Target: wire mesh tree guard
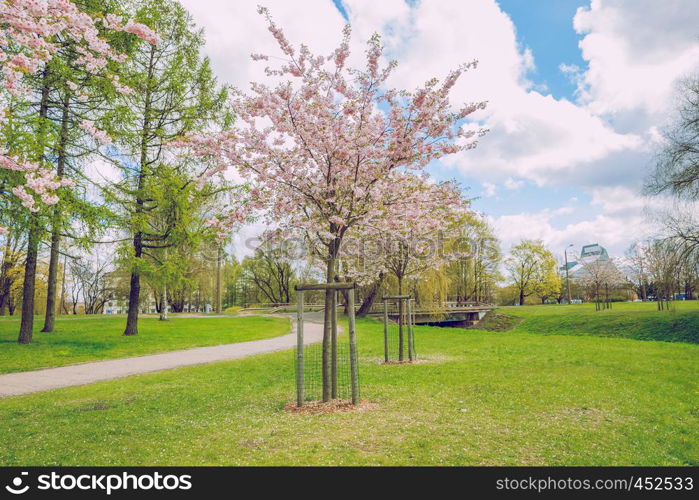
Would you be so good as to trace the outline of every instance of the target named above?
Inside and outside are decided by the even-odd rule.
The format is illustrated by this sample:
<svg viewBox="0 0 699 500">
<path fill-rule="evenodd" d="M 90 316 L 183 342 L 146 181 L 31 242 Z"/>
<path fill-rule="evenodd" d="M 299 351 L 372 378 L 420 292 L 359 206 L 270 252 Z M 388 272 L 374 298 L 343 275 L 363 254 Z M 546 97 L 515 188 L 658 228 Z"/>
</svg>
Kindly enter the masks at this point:
<svg viewBox="0 0 699 500">
<path fill-rule="evenodd" d="M 359 389 L 358 360 L 356 344 L 354 298 L 356 283 L 336 283 L 296 285 L 297 297 L 297 338 L 295 371 L 296 379 L 297 407 L 301 408 L 306 400 L 322 399 L 325 403 L 331 399 L 349 398 L 354 406 L 359 403 Z M 326 303 L 325 316 L 330 315 L 330 329 L 324 334 L 322 343 L 305 347 L 304 342 L 304 292 L 313 290 L 332 290 L 330 304 Z M 348 349 L 338 342 L 337 333 L 337 301 L 339 291 L 347 291 L 348 311 L 349 318 Z"/>
<path fill-rule="evenodd" d="M 391 360 L 390 352 L 389 329 L 389 309 L 388 305 L 390 301 L 398 305 L 398 338 L 397 361 L 401 362 L 405 361 L 405 344 L 404 325 L 407 325 L 407 352 L 409 361 L 413 361 L 417 359 L 415 347 L 413 327 L 415 323 L 414 310 L 413 305 L 414 299 L 409 295 L 397 295 L 393 296 L 383 296 L 384 313 L 383 317 L 384 327 L 384 362 L 388 364 Z"/>
</svg>

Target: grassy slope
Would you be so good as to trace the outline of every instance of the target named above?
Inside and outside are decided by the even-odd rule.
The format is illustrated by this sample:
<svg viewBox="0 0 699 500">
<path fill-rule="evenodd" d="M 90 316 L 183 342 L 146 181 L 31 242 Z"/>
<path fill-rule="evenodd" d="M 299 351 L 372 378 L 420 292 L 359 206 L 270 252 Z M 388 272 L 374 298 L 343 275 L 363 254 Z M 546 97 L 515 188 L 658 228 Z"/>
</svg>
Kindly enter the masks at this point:
<svg viewBox="0 0 699 500">
<path fill-rule="evenodd" d="M 629 338 L 641 340 L 659 340 L 677 342 L 699 343 L 699 302 L 695 301 L 675 302 L 676 311 L 657 311 L 655 303 L 614 303 L 612 310 L 595 311 L 593 304 L 529 306 L 525 307 L 503 307 L 497 311 L 523 320 L 516 328 L 517 332 L 551 335 L 586 335 Z"/>
<path fill-rule="evenodd" d="M 382 326 L 366 319 L 358 323 L 362 396 L 380 405 L 380 409 L 363 413 L 316 416 L 286 414 L 281 407 L 293 398 L 293 364 L 290 350 L 236 361 L 181 369 L 44 393 L 0 400 L 0 465 L 290 464 L 418 464 L 451 465 L 469 464 L 622 465 L 699 464 L 699 424 L 697 374 L 699 345 L 581 336 L 543 336 L 418 327 L 416 331 L 418 354 L 429 362 L 416 365 L 381 366 Z"/>
<path fill-rule="evenodd" d="M 139 322 L 139 335 L 127 338 L 122 335 L 125 322 L 125 317 L 85 317 L 60 319 L 56 324 L 55 332 L 50 334 L 39 333 L 43 322 L 37 321 L 32 345 L 22 347 L 16 343 L 19 320 L 0 319 L 0 373 L 23 371 L 89 361 L 147 354 L 203 346 L 256 340 L 289 333 L 289 319 L 264 317 L 198 318 L 174 318 L 164 323 L 155 318 L 141 318 Z"/>
</svg>

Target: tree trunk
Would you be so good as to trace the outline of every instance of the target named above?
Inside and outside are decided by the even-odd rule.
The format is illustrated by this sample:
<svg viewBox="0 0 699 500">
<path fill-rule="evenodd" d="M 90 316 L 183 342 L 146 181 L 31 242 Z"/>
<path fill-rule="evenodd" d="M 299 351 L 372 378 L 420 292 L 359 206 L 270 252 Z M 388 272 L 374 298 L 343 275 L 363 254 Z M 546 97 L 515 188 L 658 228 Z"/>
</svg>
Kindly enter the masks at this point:
<svg viewBox="0 0 699 500">
<path fill-rule="evenodd" d="M 404 301 L 402 300 L 398 300 L 398 312 L 399 320 L 398 318 L 399 334 L 399 361 L 404 361 L 404 333 L 403 329 Z M 398 295 L 403 295 L 403 278 L 402 274 L 397 276 L 398 284 Z"/>
<path fill-rule="evenodd" d="M 135 219 L 141 225 L 140 216 L 143 212 L 144 206 L 143 191 L 145 187 L 148 151 L 148 142 L 150 130 L 151 96 L 151 85 L 153 77 L 154 68 L 155 46 L 151 48 L 145 99 L 143 123 L 141 133 L 140 156 L 138 184 L 136 196 Z M 124 332 L 125 336 L 138 335 L 138 320 L 140 296 L 140 270 L 132 269 L 130 280 L 130 286 L 126 328 Z M 133 241 L 134 255 L 136 262 L 142 257 L 143 247 L 143 235 L 140 226 L 135 229 Z"/>
<path fill-rule="evenodd" d="M 520 288 L 519 297 L 519 305 L 522 306 L 525 304 L 525 300 L 524 289 L 522 288 Z"/>
<path fill-rule="evenodd" d="M 66 306 L 65 295 L 66 291 L 65 287 L 66 281 L 67 257 L 67 255 L 64 259 L 62 274 L 61 291 L 61 297 L 60 310 L 65 314 L 69 314 Z"/>
<path fill-rule="evenodd" d="M 57 275 L 59 260 L 61 216 L 60 202 L 54 206 L 53 212 L 50 257 L 48 275 L 46 308 L 44 326 L 41 331 L 45 333 L 53 332 L 55 323 L 56 311 Z M 66 91 L 62 104 L 62 109 L 61 124 L 56 173 L 57 179 L 62 179 L 64 175 L 66 155 L 66 146 L 68 138 L 69 124 L 69 116 L 68 111 L 69 99 L 69 95 Z"/>
<path fill-rule="evenodd" d="M 168 300 L 167 283 L 165 283 L 163 287 L 163 291 L 162 298 L 160 315 L 159 319 L 162 321 L 168 321 L 168 313 L 169 305 Z"/>
<path fill-rule="evenodd" d="M 133 336 L 138 334 L 138 320 L 140 296 L 140 273 L 136 270 L 132 270 L 130 280 L 129 300 L 127 314 L 127 323 L 123 335 L 128 336 Z M 138 230 L 134 236 L 133 244 L 134 248 L 135 258 L 140 259 L 142 255 L 142 233 Z"/>
<path fill-rule="evenodd" d="M 215 310 L 216 314 L 221 314 L 222 310 L 222 275 L 221 277 L 222 267 L 221 263 L 222 259 L 222 246 L 219 244 L 217 251 L 216 279 L 216 299 Z"/>
<path fill-rule="evenodd" d="M 327 289 L 325 292 L 325 299 L 324 322 L 322 344 L 322 399 L 325 403 L 330 400 L 331 392 L 331 376 L 330 369 L 331 347 L 332 322 L 333 316 L 331 309 L 333 306 L 333 290 Z M 330 248 L 326 268 L 326 283 L 330 284 L 334 281 L 336 260 L 335 255 L 334 248 Z"/>
<path fill-rule="evenodd" d="M 44 325 L 41 332 L 48 333 L 53 332 L 55 323 L 56 311 L 56 299 L 57 277 L 60 241 L 60 235 L 58 227 L 60 215 L 59 209 L 57 207 L 54 211 L 54 222 L 52 229 L 50 256 L 48 275 L 46 308 Z"/>
<path fill-rule="evenodd" d="M 156 313 L 161 314 L 162 310 L 162 306 L 163 296 L 162 292 L 157 294 L 155 290 L 152 291 L 153 294 L 155 309 Z"/>
<path fill-rule="evenodd" d="M 22 304 L 22 313 L 18 343 L 27 344 L 31 343 L 33 332 L 33 319 L 34 314 L 36 270 L 41 231 L 37 216 L 32 215 L 29 230 L 23 287 Z M 44 164 L 44 153 L 46 138 L 46 131 L 49 102 L 49 70 L 46 66 L 43 73 L 43 82 L 38 117 L 40 121 L 38 135 L 39 141 L 36 153 L 39 163 Z"/>
<path fill-rule="evenodd" d="M 34 220 L 29 231 L 25 264 L 22 300 L 21 321 L 18 339 L 18 343 L 23 344 L 30 344 L 32 340 L 33 330 L 35 290 L 37 260 L 40 235 L 40 231 L 35 220 Z"/>
<path fill-rule="evenodd" d="M 383 282 L 385 276 L 383 272 L 381 272 L 377 280 L 372 284 L 359 309 L 356 315 L 358 317 L 362 317 L 367 315 L 370 311 L 377 296 Z"/>
<path fill-rule="evenodd" d="M 8 275 L 10 270 L 14 265 L 14 255 L 11 255 L 12 251 L 12 248 L 10 240 L 10 234 L 6 235 L 5 252 L 4 250 L 2 265 L 0 269 L 0 316 L 5 316 L 7 313 L 10 301 L 11 285 L 11 281 Z"/>
</svg>

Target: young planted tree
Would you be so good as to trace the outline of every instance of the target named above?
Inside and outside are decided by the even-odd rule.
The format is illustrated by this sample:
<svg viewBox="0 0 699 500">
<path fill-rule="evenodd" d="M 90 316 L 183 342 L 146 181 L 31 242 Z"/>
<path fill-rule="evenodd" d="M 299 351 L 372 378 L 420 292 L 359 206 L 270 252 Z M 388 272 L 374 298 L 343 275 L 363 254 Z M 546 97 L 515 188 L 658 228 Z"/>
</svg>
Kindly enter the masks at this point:
<svg viewBox="0 0 699 500">
<path fill-rule="evenodd" d="M 613 261 L 609 260 L 599 260 L 595 259 L 587 261 L 582 260 L 584 273 L 578 280 L 580 284 L 589 290 L 595 303 L 596 310 L 598 311 L 611 308 L 610 294 L 616 289 L 624 285 L 626 280 Z"/>
<path fill-rule="evenodd" d="M 468 224 L 470 213 L 467 202 L 461 199 L 459 187 L 452 183 L 431 184 L 417 176 L 409 175 L 399 186 L 405 189 L 405 197 L 402 204 L 397 203 L 375 222 L 378 237 L 384 240 L 383 267 L 397 279 L 399 297 L 404 294 L 404 281 L 408 278 L 438 267 L 459 256 L 447 247 L 449 240 L 455 238 Z M 404 333 L 403 328 L 404 304 L 402 300 L 398 302 L 399 310 L 399 345 L 398 349 L 399 361 L 404 360 Z"/>
<path fill-rule="evenodd" d="M 399 201 L 396 196 L 396 186 L 402 170 L 421 170 L 433 159 L 475 147 L 479 132 L 460 126 L 468 115 L 484 107 L 485 103 L 471 103 L 454 112 L 449 102 L 449 93 L 459 77 L 477 63 L 464 64 L 450 74 L 442 84 L 435 78 L 413 93 L 386 89 L 385 84 L 396 63 L 380 68 L 382 46 L 377 34 L 368 43 L 365 69 L 348 69 L 350 28 L 346 27 L 341 45 L 329 57 L 316 56 L 303 44 L 298 50 L 290 45 L 281 29 L 274 23 L 266 9 L 260 7 L 259 12 L 266 17 L 270 31 L 277 41 L 285 61 L 281 68 L 268 70 L 268 75 L 287 81 L 277 84 L 253 83 L 250 94 L 238 94 L 233 102 L 233 109 L 241 125 L 217 136 L 190 137 L 189 145 L 202 156 L 218 158 L 219 163 L 211 174 L 231 166 L 265 192 L 272 218 L 284 228 L 300 230 L 324 248 L 325 282 L 333 283 L 337 272 L 337 262 L 347 231 L 361 227 Z M 331 315 L 326 307 L 323 341 L 323 401 L 330 398 L 329 359 Z M 327 290 L 325 297 L 326 306 L 332 304 L 333 291 Z M 225 229 L 228 219 L 221 216 L 218 227 Z M 254 54 L 253 59 L 266 60 L 267 56 Z"/>
<path fill-rule="evenodd" d="M 551 252 L 545 248 L 543 242 L 534 240 L 524 240 L 510 250 L 510 254 L 504 261 L 510 279 L 517 291 L 519 305 L 524 305 L 526 297 L 539 293 L 548 288 L 560 287 L 560 277 L 556 281 L 553 277 L 559 277 L 556 270 L 557 266 L 555 258 Z"/>
</svg>

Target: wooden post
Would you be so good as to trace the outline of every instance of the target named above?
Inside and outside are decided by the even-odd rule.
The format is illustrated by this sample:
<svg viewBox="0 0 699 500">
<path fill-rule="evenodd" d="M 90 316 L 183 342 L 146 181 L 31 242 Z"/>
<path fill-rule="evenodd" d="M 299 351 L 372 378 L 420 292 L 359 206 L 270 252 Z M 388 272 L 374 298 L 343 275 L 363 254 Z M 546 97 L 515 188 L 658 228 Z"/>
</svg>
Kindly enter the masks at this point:
<svg viewBox="0 0 699 500">
<path fill-rule="evenodd" d="M 355 290 L 351 288 L 348 293 L 349 317 L 349 332 L 350 354 L 350 365 L 351 387 L 351 392 L 352 404 L 355 405 L 359 403 L 359 392 L 358 369 L 358 359 L 355 334 L 355 325 L 354 298 Z"/>
<path fill-rule="evenodd" d="M 297 407 L 302 407 L 304 399 L 304 350 L 303 327 L 304 291 L 297 291 L 297 322 L 296 326 L 297 332 L 297 348 L 296 371 L 297 404 Z"/>
<path fill-rule="evenodd" d="M 404 316 L 405 312 L 404 309 L 404 302 L 402 299 L 398 299 L 398 327 L 399 335 L 398 344 L 399 342 L 398 351 L 398 360 L 403 362 L 404 358 L 404 328 L 403 330 L 404 322 Z"/>
<path fill-rule="evenodd" d="M 412 299 L 407 299 L 407 318 L 408 340 L 408 350 L 409 360 L 413 362 L 414 356 L 414 343 L 412 321 L 412 310 L 411 303 Z"/>
<path fill-rule="evenodd" d="M 416 325 L 416 300 L 412 298 L 412 307 L 411 305 L 412 311 L 412 327 L 414 328 Z M 413 354 L 416 359 L 417 359 L 417 357 L 415 349 L 414 330 L 413 331 Z"/>
<path fill-rule="evenodd" d="M 389 351 L 388 328 L 388 307 L 387 300 L 385 299 L 383 300 L 384 306 L 384 358 L 386 363 L 390 362 L 389 361 Z"/>
<path fill-rule="evenodd" d="M 413 319 L 412 317 L 413 322 L 413 326 L 417 325 L 416 324 L 416 303 L 414 298 L 413 300 L 413 304 L 414 308 L 412 309 L 413 315 Z"/>
<path fill-rule="evenodd" d="M 217 250 L 216 278 L 216 282 L 215 301 L 216 299 L 215 308 L 215 313 L 220 315 L 222 311 L 222 257 L 222 244 L 219 244 Z"/>
<path fill-rule="evenodd" d="M 331 399 L 337 399 L 338 374 L 338 363 L 337 340 L 337 303 L 338 293 L 337 289 L 332 291 L 331 310 L 331 389 Z"/>
</svg>

